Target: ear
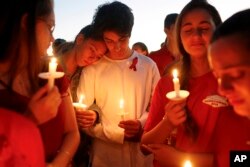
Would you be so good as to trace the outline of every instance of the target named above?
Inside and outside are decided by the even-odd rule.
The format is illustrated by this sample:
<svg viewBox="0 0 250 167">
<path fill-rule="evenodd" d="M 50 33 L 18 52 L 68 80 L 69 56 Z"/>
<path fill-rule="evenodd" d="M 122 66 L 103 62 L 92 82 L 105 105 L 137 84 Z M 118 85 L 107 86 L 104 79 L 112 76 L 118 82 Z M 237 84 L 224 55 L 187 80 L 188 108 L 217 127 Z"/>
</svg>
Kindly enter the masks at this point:
<svg viewBox="0 0 250 167">
<path fill-rule="evenodd" d="M 80 45 L 84 40 L 84 35 L 82 34 L 78 34 L 76 38 L 76 45 Z"/>
<path fill-rule="evenodd" d="M 164 28 L 164 31 L 167 36 L 168 29 L 166 28 Z"/>
</svg>

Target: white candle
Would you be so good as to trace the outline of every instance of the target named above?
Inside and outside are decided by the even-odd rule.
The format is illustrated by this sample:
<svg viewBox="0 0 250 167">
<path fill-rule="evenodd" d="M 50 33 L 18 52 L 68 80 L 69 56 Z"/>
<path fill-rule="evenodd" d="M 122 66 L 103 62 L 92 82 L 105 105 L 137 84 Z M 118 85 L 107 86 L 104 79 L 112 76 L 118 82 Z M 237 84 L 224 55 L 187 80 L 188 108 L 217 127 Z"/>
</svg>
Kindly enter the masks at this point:
<svg viewBox="0 0 250 167">
<path fill-rule="evenodd" d="M 119 108 L 120 108 L 120 112 L 121 120 L 124 121 L 124 115 L 125 117 L 124 108 L 124 100 L 122 99 L 120 99 Z"/>
<path fill-rule="evenodd" d="M 56 58 L 52 57 L 54 58 L 51 58 L 49 65 L 49 77 L 48 81 L 49 89 L 51 90 L 52 89 L 54 85 L 54 81 L 55 79 L 54 74 L 56 73 L 57 65 L 58 65 L 56 61 Z"/>
<path fill-rule="evenodd" d="M 72 104 L 74 105 L 73 106 L 79 111 L 86 111 L 87 107 L 87 105 L 83 103 L 84 95 L 81 95 L 79 99 L 79 100 L 78 104 L 77 102 Z"/>
<path fill-rule="evenodd" d="M 192 167 L 192 164 L 190 160 L 186 160 L 184 164 L 184 167 Z"/>
<path fill-rule="evenodd" d="M 178 76 L 178 72 L 175 68 L 173 71 L 173 76 L 174 90 L 176 93 L 176 97 L 179 97 L 180 87 L 180 85 Z"/>
</svg>

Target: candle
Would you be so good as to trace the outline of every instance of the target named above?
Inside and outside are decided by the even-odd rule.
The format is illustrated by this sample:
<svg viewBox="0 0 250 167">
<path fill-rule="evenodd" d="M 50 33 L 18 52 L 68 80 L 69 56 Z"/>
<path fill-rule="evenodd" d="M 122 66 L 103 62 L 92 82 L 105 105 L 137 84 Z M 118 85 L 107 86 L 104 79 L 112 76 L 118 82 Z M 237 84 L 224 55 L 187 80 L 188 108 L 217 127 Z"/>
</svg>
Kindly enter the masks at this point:
<svg viewBox="0 0 250 167">
<path fill-rule="evenodd" d="M 125 117 L 124 108 L 124 100 L 122 99 L 120 99 L 119 107 L 121 112 L 120 111 L 121 120 L 124 121 L 124 115 Z"/>
<path fill-rule="evenodd" d="M 77 103 L 78 102 L 74 103 L 73 102 L 73 106 L 78 110 L 76 111 L 85 111 L 87 109 L 87 105 L 83 103 L 83 99 L 86 97 L 83 95 L 81 95 L 79 99 L 79 102 Z"/>
<path fill-rule="evenodd" d="M 49 89 L 51 90 L 53 88 L 54 84 L 55 77 L 54 76 L 56 72 L 57 65 L 56 58 L 52 57 L 54 58 L 51 58 L 49 65 L 49 76 L 48 81 Z"/>
<path fill-rule="evenodd" d="M 178 76 L 178 72 L 175 68 L 173 71 L 173 76 L 174 90 L 176 94 L 176 97 L 179 97 L 180 87 L 180 85 Z"/>
<path fill-rule="evenodd" d="M 186 160 L 184 164 L 184 167 L 192 167 L 192 164 L 190 160 Z"/>
</svg>

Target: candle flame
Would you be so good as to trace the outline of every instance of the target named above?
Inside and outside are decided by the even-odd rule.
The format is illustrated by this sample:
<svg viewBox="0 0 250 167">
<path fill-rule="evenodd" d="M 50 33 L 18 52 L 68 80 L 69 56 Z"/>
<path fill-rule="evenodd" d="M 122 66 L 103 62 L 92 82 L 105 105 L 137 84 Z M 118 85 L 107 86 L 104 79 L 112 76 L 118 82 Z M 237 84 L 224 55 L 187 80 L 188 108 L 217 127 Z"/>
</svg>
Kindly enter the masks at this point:
<svg viewBox="0 0 250 167">
<path fill-rule="evenodd" d="M 120 109 L 123 109 L 124 107 L 124 100 L 122 99 L 120 99 Z"/>
<path fill-rule="evenodd" d="M 184 164 L 184 167 L 192 167 L 192 164 L 190 160 L 186 160 Z"/>
<path fill-rule="evenodd" d="M 53 56 L 53 52 L 52 43 L 47 50 L 48 57 L 49 56 Z"/>
<path fill-rule="evenodd" d="M 79 103 L 83 103 L 83 101 L 85 97 L 83 94 L 81 95 L 80 96 Z"/>
<path fill-rule="evenodd" d="M 176 78 L 178 77 L 178 73 L 177 69 L 174 69 L 173 72 L 173 77 Z"/>
</svg>

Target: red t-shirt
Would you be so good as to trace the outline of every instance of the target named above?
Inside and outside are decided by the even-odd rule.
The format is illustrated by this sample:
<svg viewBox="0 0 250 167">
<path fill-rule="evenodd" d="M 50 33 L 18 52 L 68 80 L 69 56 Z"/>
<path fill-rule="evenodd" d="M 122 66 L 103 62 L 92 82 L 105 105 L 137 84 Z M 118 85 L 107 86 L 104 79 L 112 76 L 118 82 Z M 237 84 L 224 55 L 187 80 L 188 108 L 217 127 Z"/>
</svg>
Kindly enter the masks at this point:
<svg viewBox="0 0 250 167">
<path fill-rule="evenodd" d="M 63 111 L 60 104 L 56 117 L 41 125 L 39 127 L 43 141 L 46 158 L 46 162 L 50 162 L 56 155 L 62 143 L 64 135 L 64 123 L 65 119 L 64 116 Z M 22 114 L 27 111 L 27 106 L 30 99 L 27 97 L 21 95 L 16 92 L 11 91 L 7 89 L 4 89 L 0 90 L 0 107 L 2 107 L 10 109 Z M 63 77 L 55 80 L 55 84 L 57 85 L 61 94 L 64 94 L 67 90 L 69 86 L 69 82 L 68 78 L 65 76 Z M 46 83 L 45 79 L 43 82 L 45 82 Z"/>
<path fill-rule="evenodd" d="M 173 63 L 174 57 L 171 52 L 167 49 L 166 45 L 164 45 L 160 50 L 152 52 L 149 55 L 149 57 L 156 63 L 159 70 L 161 76 L 163 76 L 164 71 L 167 65 L 171 63 L 172 61 Z"/>
<path fill-rule="evenodd" d="M 33 122 L 19 114 L 7 109 L 0 108 L 0 125 L 1 123 L 0 130 L 0 166 L 2 167 L 6 166 L 7 167 L 15 166 L 22 167 L 45 167 L 45 160 L 42 139 L 39 130 Z"/>
<path fill-rule="evenodd" d="M 237 151 L 241 150 L 244 151 L 250 151 L 250 121 L 248 118 L 237 115 L 236 113 L 231 110 L 229 110 L 221 113 L 217 122 L 218 122 L 216 126 L 214 142 L 215 150 L 215 165 L 218 167 L 229 167 L 230 165 L 230 160 L 229 158 L 230 154 L 230 150 Z"/>
<path fill-rule="evenodd" d="M 211 72 L 210 72 L 202 76 L 190 79 L 189 84 L 188 90 L 190 94 L 187 100 L 187 106 L 193 118 L 197 124 L 199 131 L 198 136 L 196 142 L 192 142 L 185 132 L 183 126 L 179 126 L 177 130 L 176 141 L 176 148 L 183 151 L 188 152 L 198 153 L 211 152 L 213 147 L 211 147 L 211 143 L 212 139 L 213 131 L 215 127 L 218 116 L 221 111 L 226 109 L 228 107 L 220 107 L 216 108 L 204 103 L 202 101 L 212 95 L 217 95 L 217 81 Z M 172 77 L 166 76 L 161 78 L 156 87 L 152 100 L 149 114 L 144 130 L 147 131 L 151 130 L 154 127 L 160 122 L 165 114 L 164 107 L 168 102 L 168 100 L 166 97 L 167 92 L 173 91 L 173 86 Z"/>
</svg>

